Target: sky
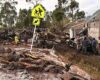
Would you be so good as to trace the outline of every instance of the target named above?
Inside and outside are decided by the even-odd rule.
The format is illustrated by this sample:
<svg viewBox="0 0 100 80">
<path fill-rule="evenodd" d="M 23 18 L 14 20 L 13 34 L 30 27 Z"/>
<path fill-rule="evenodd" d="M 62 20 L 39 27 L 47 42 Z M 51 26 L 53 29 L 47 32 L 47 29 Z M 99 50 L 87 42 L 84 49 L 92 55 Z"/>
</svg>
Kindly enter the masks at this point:
<svg viewBox="0 0 100 80">
<path fill-rule="evenodd" d="M 84 10 L 86 14 L 86 16 L 92 15 L 93 13 L 99 9 L 100 9 L 100 0 L 77 0 L 75 1 L 79 2 L 79 6 L 80 10 Z M 55 9 L 55 4 L 56 6 L 58 2 L 56 1 L 58 0 L 42 0 L 44 1 L 40 2 L 46 9 L 47 11 L 51 11 Z M 17 11 L 21 8 L 22 9 L 26 8 L 27 10 L 30 6 L 32 9 L 33 5 L 34 4 L 29 3 L 26 3 L 25 0 L 16 0 L 18 1 L 18 5 L 15 7 L 17 7 Z"/>
<path fill-rule="evenodd" d="M 59 4 L 58 3 L 57 0 L 44 0 L 40 2 L 46 9 L 47 11 L 51 11 L 55 9 L 55 5 Z M 33 4 L 28 2 L 27 4 L 25 1 L 26 0 L 15 0 L 18 1 L 17 10 L 19 10 L 21 8 L 22 9 L 26 8 L 27 10 L 30 6 L 31 8 L 35 6 Z"/>
<path fill-rule="evenodd" d="M 79 6 L 80 10 L 84 10 L 86 14 L 87 15 L 91 15 L 99 9 L 100 9 L 100 0 L 75 0 L 79 2 Z"/>
</svg>

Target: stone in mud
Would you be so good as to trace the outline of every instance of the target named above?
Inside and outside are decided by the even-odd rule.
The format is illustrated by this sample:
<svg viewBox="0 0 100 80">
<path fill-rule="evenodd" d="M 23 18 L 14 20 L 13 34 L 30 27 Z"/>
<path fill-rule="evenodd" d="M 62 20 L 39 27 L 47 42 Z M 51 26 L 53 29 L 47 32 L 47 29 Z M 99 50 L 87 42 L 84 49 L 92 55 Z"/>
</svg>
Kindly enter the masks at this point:
<svg viewBox="0 0 100 80">
<path fill-rule="evenodd" d="M 8 60 L 11 61 L 16 61 L 14 62 L 19 61 L 20 55 L 16 54 L 15 50 L 13 53 L 12 51 L 12 53 L 8 55 Z"/>
<path fill-rule="evenodd" d="M 43 70 L 46 72 L 59 73 L 63 73 L 64 68 L 60 66 L 54 65 L 49 65 Z"/>
<path fill-rule="evenodd" d="M 5 50 L 3 46 L 1 46 L 0 49 L 0 53 L 5 53 Z"/>
<path fill-rule="evenodd" d="M 6 67 L 10 70 L 13 70 L 18 69 L 18 64 L 15 62 L 11 62 L 13 63 L 9 63 L 8 67 Z"/>
<path fill-rule="evenodd" d="M 12 49 L 10 48 L 6 48 L 5 51 L 7 53 L 11 53 L 12 51 Z"/>
</svg>

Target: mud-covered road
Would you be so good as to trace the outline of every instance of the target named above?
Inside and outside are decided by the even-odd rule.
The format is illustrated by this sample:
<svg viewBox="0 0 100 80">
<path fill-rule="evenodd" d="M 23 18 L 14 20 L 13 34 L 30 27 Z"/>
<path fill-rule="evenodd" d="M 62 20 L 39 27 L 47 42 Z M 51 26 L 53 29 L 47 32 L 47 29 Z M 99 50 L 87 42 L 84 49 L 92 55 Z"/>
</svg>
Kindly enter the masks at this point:
<svg viewBox="0 0 100 80">
<path fill-rule="evenodd" d="M 22 60 L 23 57 L 19 58 L 19 59 L 17 62 L 12 60 L 10 63 L 9 60 L 6 64 L 1 61 L 0 66 L 0 80 L 75 80 L 73 79 L 82 80 L 91 80 L 91 76 L 86 72 L 78 67 L 79 66 L 72 65 L 68 71 L 66 71 L 65 66 L 68 63 L 63 62 L 63 60 L 55 54 L 55 51 L 51 49 L 41 49 L 35 48 L 32 50 L 32 54 L 29 54 L 29 48 L 27 47 L 22 47 L 10 46 L 9 48 L 12 50 L 11 52 L 15 51 L 16 52 L 16 56 L 20 54 L 21 56 L 23 53 L 24 57 L 24 59 L 26 59 L 30 60 L 28 61 L 29 63 L 27 64 L 30 64 L 32 68 L 32 70 L 30 69 L 26 69 L 26 62 L 24 65 L 25 65 L 25 68 L 21 69 L 21 68 L 18 67 L 20 66 L 16 66 L 18 68 L 14 69 L 11 69 L 9 68 L 11 63 L 13 63 L 13 62 L 17 64 L 18 65 L 19 60 L 21 60 Z M 7 45 L 5 48 L 4 46 L 5 51 L 4 53 L 0 53 L 0 57 L 5 60 L 7 59 L 5 58 L 9 59 L 9 57 L 7 57 L 8 54 L 6 49 L 9 47 Z M 39 57 L 35 59 L 35 58 L 33 60 L 33 56 L 34 57 Z M 10 53 L 9 53 L 10 55 L 12 54 Z M 6 65 L 6 67 L 3 66 Z M 27 55 L 28 54 L 30 55 Z M 4 56 L 5 55 L 7 56 Z M 30 58 L 32 59 L 29 59 Z M 27 60 L 24 60 L 25 61 Z"/>
</svg>

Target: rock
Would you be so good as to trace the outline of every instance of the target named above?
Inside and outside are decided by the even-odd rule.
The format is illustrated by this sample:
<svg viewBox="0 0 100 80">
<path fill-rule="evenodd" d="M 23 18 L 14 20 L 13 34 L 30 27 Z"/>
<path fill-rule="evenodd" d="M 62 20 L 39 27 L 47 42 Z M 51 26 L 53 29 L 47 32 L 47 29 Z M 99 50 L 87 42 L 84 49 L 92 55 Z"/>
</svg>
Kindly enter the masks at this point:
<svg viewBox="0 0 100 80">
<path fill-rule="evenodd" d="M 69 71 L 72 64 L 66 64 L 65 66 L 65 70 L 68 72 Z"/>
<path fill-rule="evenodd" d="M 36 80 L 71 80 L 75 79 L 76 80 L 80 79 L 80 76 L 83 76 L 81 77 L 86 78 L 82 80 L 88 79 L 86 80 L 90 80 L 90 76 L 86 72 L 82 70 L 78 67 L 70 64 L 71 65 L 66 65 L 58 56 L 53 53 L 55 52 L 52 52 L 52 50 L 50 54 L 50 50 L 46 50 L 46 52 L 41 50 L 37 51 L 35 49 L 35 53 L 33 50 L 32 53 L 29 53 L 29 51 L 25 51 L 22 47 L 22 51 L 21 49 L 17 49 L 16 52 L 14 50 L 12 53 L 8 54 L 7 59 L 7 63 L 3 63 L 11 70 L 16 71 L 16 73 L 17 75 L 10 73 L 9 72 L 10 77 L 9 78 L 8 73 L 4 73 L 0 72 L 0 74 L 3 73 L 1 74 L 5 74 L 8 76 L 4 79 L 2 79 L 0 75 L 0 80 L 33 80 L 31 79 Z M 17 72 L 17 68 L 18 70 L 23 69 L 29 71 L 26 73 L 25 74 L 22 70 L 21 74 L 20 72 Z M 7 51 L 10 52 L 10 49 Z M 40 56 L 41 53 L 42 56 Z M 78 74 L 79 76 L 77 76 Z M 4 75 L 3 77 L 5 77 Z M 38 53 L 39 51 L 39 54 Z M 14 76 L 11 76 L 12 75 Z"/>
<path fill-rule="evenodd" d="M 18 64 L 16 62 L 12 62 L 12 64 L 11 62 L 7 68 L 10 70 L 13 70 L 18 69 Z"/>
<path fill-rule="evenodd" d="M 6 48 L 5 51 L 7 53 L 11 53 L 12 51 L 12 49 L 10 48 Z"/>
<path fill-rule="evenodd" d="M 0 48 L 0 53 L 5 53 L 5 49 L 2 45 Z"/>
<path fill-rule="evenodd" d="M 73 65 L 72 67 L 71 65 L 69 72 L 80 76 L 84 78 L 84 79 L 91 80 L 91 76 L 86 72 L 81 69 L 77 66 Z"/>
<path fill-rule="evenodd" d="M 20 55 L 16 54 L 16 52 L 14 50 L 12 53 L 8 55 L 8 60 L 11 61 L 16 61 L 14 62 L 19 61 Z"/>
<path fill-rule="evenodd" d="M 63 73 L 64 68 L 56 65 L 48 65 L 44 70 L 46 71 L 44 72 L 48 72 L 57 73 Z"/>
<path fill-rule="evenodd" d="M 44 70 L 45 72 L 49 72 L 50 69 L 54 67 L 54 65 L 51 65 L 47 66 Z"/>
</svg>

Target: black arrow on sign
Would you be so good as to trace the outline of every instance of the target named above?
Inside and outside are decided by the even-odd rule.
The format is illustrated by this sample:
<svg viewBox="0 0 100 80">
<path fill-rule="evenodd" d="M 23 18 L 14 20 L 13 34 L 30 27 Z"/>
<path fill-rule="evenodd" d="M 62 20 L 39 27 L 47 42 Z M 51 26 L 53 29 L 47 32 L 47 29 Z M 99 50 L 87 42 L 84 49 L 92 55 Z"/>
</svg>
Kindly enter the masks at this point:
<svg viewBox="0 0 100 80">
<path fill-rule="evenodd" d="M 37 20 L 33 23 L 37 23 L 39 21 Z"/>
</svg>

